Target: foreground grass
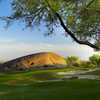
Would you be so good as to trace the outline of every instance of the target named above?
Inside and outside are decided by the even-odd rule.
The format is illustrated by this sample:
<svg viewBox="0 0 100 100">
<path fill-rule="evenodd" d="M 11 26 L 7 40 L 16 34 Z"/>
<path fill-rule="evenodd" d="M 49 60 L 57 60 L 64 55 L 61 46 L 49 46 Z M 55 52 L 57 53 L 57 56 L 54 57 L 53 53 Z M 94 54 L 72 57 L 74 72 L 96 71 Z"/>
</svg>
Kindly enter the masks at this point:
<svg viewBox="0 0 100 100">
<path fill-rule="evenodd" d="M 94 71 L 85 73 L 87 75 L 100 75 L 100 70 L 96 70 L 98 71 Z"/>
<path fill-rule="evenodd" d="M 8 85 L 0 84 L 0 100 L 99 100 L 100 96 L 100 81 L 98 80 L 75 80 L 71 81 L 67 81 L 57 82 L 37 83 L 33 83 L 30 85 L 25 86 L 21 85 L 15 86 L 12 84 L 13 85 Z"/>
<path fill-rule="evenodd" d="M 69 100 L 98 100 L 100 97 L 100 80 L 77 80 L 67 81 L 51 82 L 47 82 L 37 83 L 40 81 L 48 80 L 52 80 L 59 79 L 59 76 L 56 75 L 56 72 L 65 71 L 78 70 L 82 70 L 84 69 L 76 68 L 63 68 L 61 69 L 49 70 L 45 70 L 35 71 L 19 73 L 5 74 L 0 74 L 0 100 L 64 100 L 68 99 Z"/>
</svg>

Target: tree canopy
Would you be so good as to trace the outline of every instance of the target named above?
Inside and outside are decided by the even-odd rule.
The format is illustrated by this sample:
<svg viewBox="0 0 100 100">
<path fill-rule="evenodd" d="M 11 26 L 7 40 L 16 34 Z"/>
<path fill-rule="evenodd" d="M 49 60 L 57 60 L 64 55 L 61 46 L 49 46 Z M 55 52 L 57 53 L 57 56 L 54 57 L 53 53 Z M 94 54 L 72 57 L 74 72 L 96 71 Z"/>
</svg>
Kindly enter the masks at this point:
<svg viewBox="0 0 100 100">
<path fill-rule="evenodd" d="M 43 23 L 45 24 L 45 25 L 48 29 L 48 35 L 53 34 L 53 33 L 56 28 L 54 27 L 63 27 L 65 34 L 66 38 L 69 35 L 73 40 L 80 44 L 84 44 L 89 46 L 95 49 L 100 50 L 100 0 L 12 0 L 11 4 L 13 11 L 13 12 L 11 16 L 1 17 L 1 19 L 6 20 L 8 23 L 13 22 L 17 20 L 23 21 L 25 23 L 26 27 L 33 27 L 37 25 L 38 26 Z"/>
<path fill-rule="evenodd" d="M 100 55 L 95 54 L 89 58 L 90 62 L 95 65 L 98 66 L 100 66 Z"/>
</svg>

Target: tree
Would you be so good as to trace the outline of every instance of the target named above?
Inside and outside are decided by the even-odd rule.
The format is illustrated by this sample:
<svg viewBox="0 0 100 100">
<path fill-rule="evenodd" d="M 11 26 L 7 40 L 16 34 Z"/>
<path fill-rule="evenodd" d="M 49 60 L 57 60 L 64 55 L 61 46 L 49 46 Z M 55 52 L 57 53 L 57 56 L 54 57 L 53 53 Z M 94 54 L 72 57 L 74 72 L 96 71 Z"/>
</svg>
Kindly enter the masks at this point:
<svg viewBox="0 0 100 100">
<path fill-rule="evenodd" d="M 90 62 L 98 67 L 100 66 L 100 55 L 95 54 L 89 58 Z"/>
<path fill-rule="evenodd" d="M 80 44 L 88 45 L 89 46 L 95 49 L 100 50 L 100 9 L 100 0 L 12 0 L 11 7 L 12 5 L 13 12 L 11 16 L 5 17 L 1 17 L 2 20 L 6 20 L 8 24 L 17 20 L 22 20 L 26 23 L 26 27 L 33 27 L 37 25 L 38 27 L 43 21 L 45 24 L 45 25 L 48 29 L 49 30 L 48 35 L 52 34 L 54 31 L 55 27 L 59 27 L 60 26 L 64 28 L 66 38 L 69 35 L 73 40 Z"/>
<path fill-rule="evenodd" d="M 79 58 L 76 56 L 73 56 L 69 57 L 69 58 L 72 63 L 74 63 L 79 61 Z"/>
<path fill-rule="evenodd" d="M 79 58 L 76 56 L 72 56 L 70 57 L 66 57 L 65 59 L 67 63 L 69 66 L 73 66 L 75 64 L 79 62 Z"/>
</svg>

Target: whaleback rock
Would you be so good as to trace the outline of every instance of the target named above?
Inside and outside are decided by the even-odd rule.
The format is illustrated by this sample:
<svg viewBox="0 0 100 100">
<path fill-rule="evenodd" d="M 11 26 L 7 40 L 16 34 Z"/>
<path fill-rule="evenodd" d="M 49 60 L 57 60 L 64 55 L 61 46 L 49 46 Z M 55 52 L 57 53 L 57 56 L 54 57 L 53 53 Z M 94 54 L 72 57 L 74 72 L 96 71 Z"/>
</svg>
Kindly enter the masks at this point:
<svg viewBox="0 0 100 100">
<path fill-rule="evenodd" d="M 0 67 L 0 71 L 3 72 L 10 72 L 23 71 L 35 69 L 39 69 L 39 68 L 41 69 L 42 68 L 46 69 L 44 68 L 49 68 L 53 67 L 51 68 L 56 67 L 63 67 L 67 65 L 66 61 L 60 56 L 55 53 L 49 52 L 41 52 L 43 53 L 38 53 L 26 56 L 21 57 L 7 62 L 1 65 Z"/>
</svg>

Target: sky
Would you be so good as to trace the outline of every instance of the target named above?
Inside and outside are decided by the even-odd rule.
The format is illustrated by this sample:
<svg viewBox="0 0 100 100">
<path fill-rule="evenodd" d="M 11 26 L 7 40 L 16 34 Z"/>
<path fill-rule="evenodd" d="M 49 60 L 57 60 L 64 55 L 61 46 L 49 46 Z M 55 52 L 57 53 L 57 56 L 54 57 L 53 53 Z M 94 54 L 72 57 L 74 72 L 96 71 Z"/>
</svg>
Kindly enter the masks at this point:
<svg viewBox="0 0 100 100">
<path fill-rule="evenodd" d="M 70 56 L 77 56 L 81 59 L 87 60 L 88 58 L 94 54 L 98 54 L 96 51 L 95 53 L 93 49 L 89 47 L 84 45 L 80 45 L 72 41 L 70 37 L 66 38 L 64 35 L 64 32 L 62 28 L 60 27 L 56 29 L 55 34 L 49 37 L 44 36 L 45 31 L 46 33 L 46 28 L 42 25 L 40 26 L 40 30 L 36 27 L 32 29 L 27 29 L 25 28 L 23 23 L 17 23 L 17 22 L 12 25 L 8 28 L 5 28 L 5 23 L 4 21 L 0 21 L 0 61 L 5 61 L 9 60 L 22 56 L 39 52 L 53 52 L 57 53 L 63 57 Z M 10 1 L 12 0 L 4 0 L 0 5 L 0 16 L 10 16 L 8 15 L 12 14 L 12 10 L 10 5 Z"/>
</svg>

